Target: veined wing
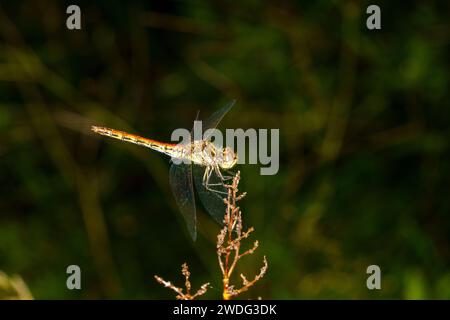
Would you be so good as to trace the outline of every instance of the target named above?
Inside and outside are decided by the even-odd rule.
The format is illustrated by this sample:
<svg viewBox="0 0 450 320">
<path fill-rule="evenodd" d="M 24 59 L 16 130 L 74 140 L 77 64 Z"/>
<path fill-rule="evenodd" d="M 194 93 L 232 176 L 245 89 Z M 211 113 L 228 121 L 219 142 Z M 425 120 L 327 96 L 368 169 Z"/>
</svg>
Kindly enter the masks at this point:
<svg viewBox="0 0 450 320">
<path fill-rule="evenodd" d="M 237 102 L 234 99 L 232 100 L 226 104 L 220 109 L 214 113 L 209 117 L 205 120 L 202 123 L 203 132 L 204 132 L 209 129 L 215 129 L 223 118 L 229 111 L 234 105 Z M 206 136 L 205 139 L 209 139 L 209 136 Z"/>
<path fill-rule="evenodd" d="M 226 206 L 223 200 L 226 196 L 227 189 L 222 185 L 223 181 L 213 172 L 211 175 L 210 182 L 212 184 L 221 184 L 210 187 L 222 193 L 219 193 L 206 189 L 203 183 L 203 179 L 202 179 L 205 167 L 194 165 L 193 170 L 194 180 L 197 193 L 202 204 L 210 215 L 214 218 L 215 221 L 221 225 L 223 224 L 223 219 L 225 212 Z"/>
<path fill-rule="evenodd" d="M 186 222 L 188 230 L 194 241 L 196 240 L 196 211 L 195 198 L 193 190 L 193 184 L 195 183 L 199 197 L 205 208 L 209 213 L 218 223 L 222 223 L 225 210 L 225 206 L 221 195 L 206 189 L 203 185 L 203 176 L 205 167 L 201 166 L 181 163 L 182 164 L 172 164 L 170 170 L 170 184 L 178 206 Z M 219 110 L 212 114 L 208 119 L 203 122 L 203 131 L 216 128 L 219 123 L 228 111 L 232 108 L 236 101 L 232 100 Z M 210 182 L 217 183 L 222 182 L 213 171 Z M 226 188 L 222 186 L 215 186 L 216 189 L 226 193 Z M 190 141 L 194 141 L 192 133 Z"/>
<path fill-rule="evenodd" d="M 197 236 L 196 223 L 196 210 L 194 193 L 193 189 L 192 166 L 189 164 L 180 163 L 182 164 L 171 164 L 169 176 L 171 188 L 177 204 L 186 223 L 189 232 L 193 240 L 195 241 Z"/>
<path fill-rule="evenodd" d="M 193 172 L 194 180 L 197 192 L 201 202 L 207 211 L 219 224 L 223 224 L 223 217 L 225 213 L 226 206 L 223 200 L 226 196 L 227 190 L 223 185 L 223 181 L 217 175 L 215 171 L 212 172 L 210 180 L 211 188 L 220 192 L 216 192 L 206 189 L 203 183 L 203 176 L 205 167 L 197 166 L 193 166 Z M 209 129 L 215 129 L 223 118 L 235 104 L 236 100 L 232 100 L 220 109 L 214 113 L 202 123 L 203 132 Z M 208 135 L 203 138 L 208 139 Z"/>
</svg>

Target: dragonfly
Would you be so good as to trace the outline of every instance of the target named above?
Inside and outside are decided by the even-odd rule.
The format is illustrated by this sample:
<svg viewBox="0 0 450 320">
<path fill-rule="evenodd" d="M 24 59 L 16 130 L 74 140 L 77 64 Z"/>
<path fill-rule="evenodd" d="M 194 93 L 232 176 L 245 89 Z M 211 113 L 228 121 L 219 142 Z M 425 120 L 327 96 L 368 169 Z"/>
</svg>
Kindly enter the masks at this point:
<svg viewBox="0 0 450 320">
<path fill-rule="evenodd" d="M 97 126 L 90 127 L 95 133 L 138 145 L 143 146 L 167 155 L 172 158 L 169 174 L 169 182 L 178 207 L 186 223 L 188 231 L 194 242 L 197 236 L 197 219 L 194 186 L 201 201 L 206 210 L 219 224 L 223 223 L 223 218 L 225 211 L 225 204 L 223 199 L 227 192 L 225 181 L 231 179 L 234 174 L 230 170 L 237 164 L 238 156 L 230 147 L 217 146 L 211 140 L 211 135 L 203 135 L 202 139 L 196 140 L 192 130 L 190 140 L 182 144 L 175 144 L 162 142 L 114 129 Z M 202 121 L 203 132 L 216 128 L 222 119 L 234 105 L 236 101 L 232 100 L 204 121 Z"/>
</svg>

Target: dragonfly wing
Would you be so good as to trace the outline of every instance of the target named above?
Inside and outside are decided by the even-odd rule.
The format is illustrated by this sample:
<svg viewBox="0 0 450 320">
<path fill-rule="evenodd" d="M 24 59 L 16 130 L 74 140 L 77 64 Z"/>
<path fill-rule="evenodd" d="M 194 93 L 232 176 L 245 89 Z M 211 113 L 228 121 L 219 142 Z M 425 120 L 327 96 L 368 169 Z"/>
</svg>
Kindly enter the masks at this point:
<svg viewBox="0 0 450 320">
<path fill-rule="evenodd" d="M 226 207 L 223 199 L 227 197 L 227 190 L 222 184 L 222 180 L 213 172 L 209 181 L 212 186 L 209 187 L 222 193 L 212 191 L 205 188 L 203 184 L 203 176 L 205 169 L 205 167 L 195 165 L 193 168 L 193 173 L 195 186 L 200 200 L 206 210 L 219 224 L 223 225 L 223 218 L 225 213 Z M 213 185 L 214 184 L 220 184 L 218 185 Z"/>
<path fill-rule="evenodd" d="M 180 163 L 182 164 L 172 164 L 170 170 L 170 184 L 178 206 L 185 220 L 189 233 L 195 242 L 197 234 L 196 227 L 196 210 L 194 193 L 193 189 L 192 166 L 193 165 Z"/>
<path fill-rule="evenodd" d="M 214 113 L 208 118 L 202 122 L 202 126 L 203 132 L 204 132 L 209 129 L 215 129 L 223 118 L 229 111 L 234 105 L 236 102 L 236 100 L 232 100 L 229 102 L 220 109 Z M 205 140 L 209 138 L 210 137 L 205 137 Z"/>
</svg>

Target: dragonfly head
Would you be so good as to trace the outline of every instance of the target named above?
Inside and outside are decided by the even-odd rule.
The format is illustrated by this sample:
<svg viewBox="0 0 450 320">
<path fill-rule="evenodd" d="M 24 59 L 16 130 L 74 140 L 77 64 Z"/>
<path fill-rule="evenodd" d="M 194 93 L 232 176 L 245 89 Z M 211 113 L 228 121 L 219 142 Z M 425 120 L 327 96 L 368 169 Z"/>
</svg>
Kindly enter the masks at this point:
<svg viewBox="0 0 450 320">
<path fill-rule="evenodd" d="M 235 166 L 238 160 L 238 156 L 237 155 L 230 147 L 227 147 L 222 150 L 222 162 L 221 160 L 220 167 L 223 169 L 230 169 Z"/>
</svg>

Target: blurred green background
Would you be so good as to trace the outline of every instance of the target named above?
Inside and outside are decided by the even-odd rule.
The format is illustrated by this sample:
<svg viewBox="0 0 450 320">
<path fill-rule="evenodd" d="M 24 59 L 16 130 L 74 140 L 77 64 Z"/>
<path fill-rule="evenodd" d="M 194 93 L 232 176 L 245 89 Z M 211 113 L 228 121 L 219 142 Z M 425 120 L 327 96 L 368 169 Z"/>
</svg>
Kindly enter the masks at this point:
<svg viewBox="0 0 450 320">
<path fill-rule="evenodd" d="M 49 1 L 3 1 L 0 8 L 0 266 L 3 297 L 8 294 L 8 280 L 19 282 L 37 299 L 137 298 L 142 299 L 174 299 L 174 294 L 154 281 L 155 273 L 182 286 L 181 263 L 189 262 L 194 289 L 206 281 L 213 284 L 205 298 L 221 298 L 221 279 L 215 251 L 215 241 L 219 227 L 199 208 L 199 240 L 191 242 L 168 185 L 169 159 L 150 150 L 94 135 L 89 129 L 92 124 L 108 126 L 168 142 L 174 128 L 190 128 L 198 110 L 206 116 L 234 97 L 239 102 L 223 121 L 221 128 L 280 128 L 280 171 L 274 176 L 259 176 L 259 165 L 241 165 L 241 189 L 249 193 L 241 203 L 245 224 L 256 229 L 251 239 L 259 239 L 261 248 L 241 262 L 238 271 L 251 276 L 260 269 L 265 254 L 270 266 L 265 278 L 240 298 L 287 299 L 409 299 L 450 298 L 449 118 L 449 4 L 442 1 L 410 2 L 377 1 L 382 13 L 382 31 L 366 30 L 368 1 L 187 1 L 81 1 L 82 31 L 66 30 L 66 7 L 77 2 Z M 366 289 L 366 267 L 374 263 L 382 267 L 382 290 Z M 82 291 L 66 289 L 66 268 L 73 263 L 82 269 Z"/>
</svg>

